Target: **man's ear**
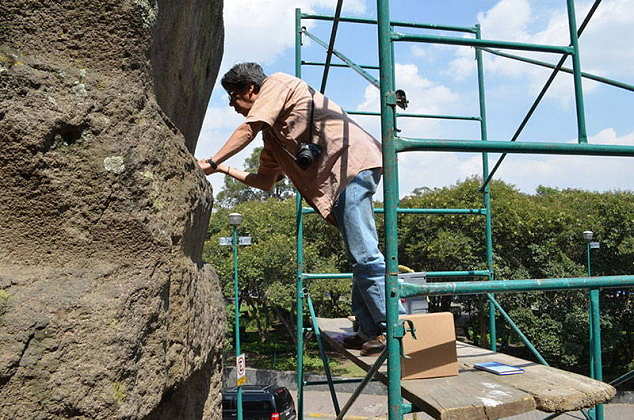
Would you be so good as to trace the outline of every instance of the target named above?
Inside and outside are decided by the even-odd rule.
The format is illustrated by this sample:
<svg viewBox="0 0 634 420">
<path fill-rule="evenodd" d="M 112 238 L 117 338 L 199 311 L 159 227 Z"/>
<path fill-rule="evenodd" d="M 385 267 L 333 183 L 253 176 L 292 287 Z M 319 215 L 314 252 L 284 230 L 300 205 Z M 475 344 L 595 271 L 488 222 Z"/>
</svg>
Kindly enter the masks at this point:
<svg viewBox="0 0 634 420">
<path fill-rule="evenodd" d="M 259 90 L 257 86 L 252 84 L 252 85 L 249 86 L 248 94 L 247 96 L 249 99 L 249 101 L 253 102 L 257 99 Z"/>
</svg>

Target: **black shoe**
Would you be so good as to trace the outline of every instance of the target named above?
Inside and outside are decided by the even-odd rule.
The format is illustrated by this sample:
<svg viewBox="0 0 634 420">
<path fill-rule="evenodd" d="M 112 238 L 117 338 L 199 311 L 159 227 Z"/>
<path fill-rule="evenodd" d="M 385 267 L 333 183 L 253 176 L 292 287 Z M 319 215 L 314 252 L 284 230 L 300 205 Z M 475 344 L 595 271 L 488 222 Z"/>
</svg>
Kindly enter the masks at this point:
<svg viewBox="0 0 634 420">
<path fill-rule="evenodd" d="M 368 356 L 377 355 L 381 353 L 385 348 L 386 343 L 386 339 L 384 335 L 378 335 L 380 336 L 373 337 L 368 340 L 362 345 L 360 355 L 363 356 Z"/>
<path fill-rule="evenodd" d="M 347 349 L 361 350 L 363 345 L 368 339 L 363 338 L 358 332 L 354 334 L 345 336 L 342 341 L 343 346 Z"/>
</svg>

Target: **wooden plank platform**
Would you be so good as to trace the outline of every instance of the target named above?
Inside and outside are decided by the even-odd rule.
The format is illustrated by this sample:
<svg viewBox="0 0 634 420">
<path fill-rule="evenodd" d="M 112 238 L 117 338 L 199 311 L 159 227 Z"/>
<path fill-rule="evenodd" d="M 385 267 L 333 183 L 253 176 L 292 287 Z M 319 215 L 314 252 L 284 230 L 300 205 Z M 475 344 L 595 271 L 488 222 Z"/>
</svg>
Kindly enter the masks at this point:
<svg viewBox="0 0 634 420">
<path fill-rule="evenodd" d="M 402 394 L 404 398 L 433 417 L 440 420 L 484 420 L 502 418 L 530 411 L 536 409 L 549 412 L 571 411 L 590 407 L 607 401 L 615 395 L 615 389 L 609 385 L 584 376 L 545 366 L 532 362 L 458 342 L 457 347 L 459 366 L 459 375 L 452 377 L 401 381 Z M 343 336 L 353 333 L 351 322 L 345 318 L 334 319 L 318 318 L 319 326 L 325 341 L 367 372 L 377 357 L 361 357 L 358 350 L 345 349 L 341 343 Z M 517 375 L 501 376 L 474 369 L 473 364 L 487 361 L 497 361 L 525 368 L 525 373 Z M 386 367 L 384 364 L 376 377 L 387 384 Z"/>
</svg>

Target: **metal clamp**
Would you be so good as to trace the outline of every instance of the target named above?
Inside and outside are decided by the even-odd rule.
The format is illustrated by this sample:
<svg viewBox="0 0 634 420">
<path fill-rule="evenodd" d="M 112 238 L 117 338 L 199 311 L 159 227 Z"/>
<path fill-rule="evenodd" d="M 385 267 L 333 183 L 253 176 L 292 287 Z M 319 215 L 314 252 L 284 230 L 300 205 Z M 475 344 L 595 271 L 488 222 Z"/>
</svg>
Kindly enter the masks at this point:
<svg viewBox="0 0 634 420">
<path fill-rule="evenodd" d="M 404 328 L 406 332 L 409 332 L 412 336 L 414 339 L 418 339 L 416 335 L 416 329 L 415 329 L 413 321 L 409 319 L 407 319 L 403 321 L 409 327 Z"/>
<path fill-rule="evenodd" d="M 406 95 L 405 90 L 399 89 L 395 91 L 391 91 L 386 93 L 386 103 L 391 106 L 397 106 L 402 109 L 407 109 L 409 102 Z"/>
<path fill-rule="evenodd" d="M 415 328 L 412 320 L 406 319 L 408 320 L 403 320 L 399 326 L 395 328 L 394 338 L 398 339 L 399 341 L 400 354 L 402 358 L 409 359 L 411 358 L 404 353 L 404 348 L 402 340 L 406 333 L 409 332 L 416 340 L 417 338 L 415 332 Z M 404 325 L 407 324 L 407 327 Z"/>
<path fill-rule="evenodd" d="M 401 89 L 400 89 L 395 92 L 395 102 L 396 106 L 397 106 L 404 110 L 407 109 L 409 102 L 406 95 L 405 91 Z"/>
</svg>

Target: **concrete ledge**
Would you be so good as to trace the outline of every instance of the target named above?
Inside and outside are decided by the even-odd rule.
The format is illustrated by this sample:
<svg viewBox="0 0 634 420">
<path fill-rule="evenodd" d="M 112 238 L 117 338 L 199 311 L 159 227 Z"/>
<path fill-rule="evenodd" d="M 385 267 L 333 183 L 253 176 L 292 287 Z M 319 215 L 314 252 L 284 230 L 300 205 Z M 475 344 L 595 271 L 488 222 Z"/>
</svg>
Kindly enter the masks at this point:
<svg viewBox="0 0 634 420">
<path fill-rule="evenodd" d="M 247 384 L 274 384 L 284 386 L 291 390 L 296 390 L 295 377 L 295 372 L 247 368 Z M 375 395 L 387 395 L 387 389 L 381 382 L 371 382 L 364 388 L 364 394 Z M 235 386 L 235 367 L 227 367 L 223 369 L 223 388 L 231 387 Z M 347 383 L 345 384 L 335 384 L 335 391 L 342 392 L 353 393 L 359 384 L 355 383 Z M 329 391 L 328 385 L 312 385 L 305 387 L 305 390 L 316 391 Z M 303 378 L 307 381 L 317 381 L 326 380 L 326 377 L 322 375 L 308 374 Z M 345 379 L 340 376 L 333 379 Z"/>
<path fill-rule="evenodd" d="M 609 403 L 614 404 L 612 403 L 621 404 L 634 404 L 634 391 L 618 391 L 617 389 L 617 393 L 616 395 Z"/>
</svg>

